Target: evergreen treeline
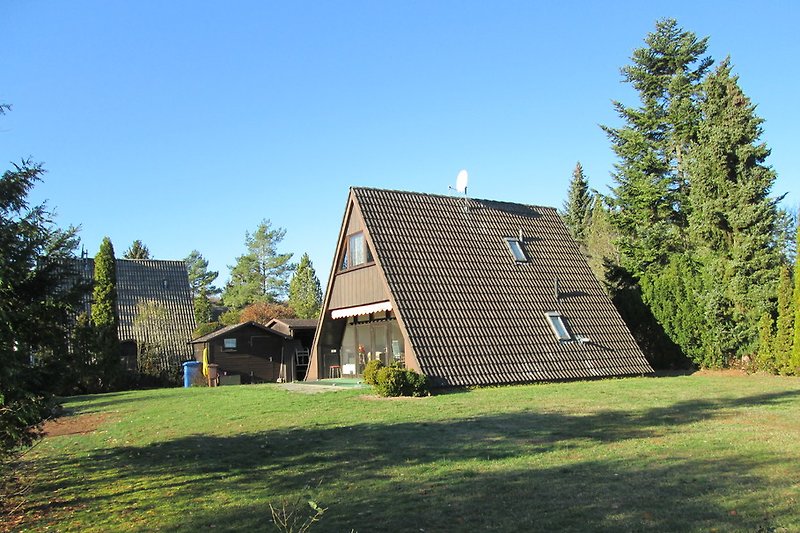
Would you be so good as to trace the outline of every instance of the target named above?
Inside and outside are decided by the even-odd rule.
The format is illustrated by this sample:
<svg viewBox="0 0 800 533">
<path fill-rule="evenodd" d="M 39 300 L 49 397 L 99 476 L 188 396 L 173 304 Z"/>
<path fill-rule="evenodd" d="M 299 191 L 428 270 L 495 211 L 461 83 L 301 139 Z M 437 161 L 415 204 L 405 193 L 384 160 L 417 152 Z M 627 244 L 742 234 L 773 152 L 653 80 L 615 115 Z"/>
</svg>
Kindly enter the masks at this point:
<svg viewBox="0 0 800 533">
<path fill-rule="evenodd" d="M 579 164 L 574 173 L 563 215 L 573 235 L 583 244 L 595 273 L 605 280 L 617 307 L 656 366 L 675 366 L 685 356 L 701 367 L 721 367 L 738 364 L 774 372 L 800 374 L 800 337 L 794 317 L 799 296 L 797 263 L 790 269 L 787 214 L 778 207 L 780 199 L 770 195 L 777 175 L 765 162 L 771 150 L 760 140 L 763 120 L 755 114 L 756 107 L 742 90 L 727 58 L 712 70 L 713 61 L 706 54 L 708 40 L 680 28 L 674 19 L 657 21 L 655 31 L 647 36 L 644 47 L 634 50 L 631 64 L 621 69 L 623 79 L 637 91 L 640 101 L 635 107 L 613 102 L 622 123 L 619 127 L 603 126 L 618 158 L 613 175 L 616 182 L 609 195 L 587 201 L 588 183 Z"/>
</svg>

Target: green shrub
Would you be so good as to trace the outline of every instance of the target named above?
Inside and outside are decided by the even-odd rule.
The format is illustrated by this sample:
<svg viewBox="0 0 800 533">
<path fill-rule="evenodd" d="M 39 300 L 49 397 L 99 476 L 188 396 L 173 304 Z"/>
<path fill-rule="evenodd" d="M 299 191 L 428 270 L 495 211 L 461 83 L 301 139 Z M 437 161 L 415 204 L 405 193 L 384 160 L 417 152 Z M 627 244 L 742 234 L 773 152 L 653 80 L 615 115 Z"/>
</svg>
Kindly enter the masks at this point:
<svg viewBox="0 0 800 533">
<path fill-rule="evenodd" d="M 406 372 L 406 379 L 412 396 L 419 397 L 430 395 L 430 380 L 426 375 L 418 373 L 414 370 L 408 369 Z"/>
<path fill-rule="evenodd" d="M 378 395 L 386 397 L 409 396 L 426 396 L 430 394 L 430 383 L 427 376 L 420 374 L 413 370 L 405 369 L 395 366 L 381 368 L 377 373 L 376 378 L 375 389 Z"/>
<path fill-rule="evenodd" d="M 371 360 L 366 364 L 363 374 L 365 384 L 373 385 L 377 385 L 377 375 L 380 370 L 384 367 L 383 363 L 379 360 Z"/>
</svg>

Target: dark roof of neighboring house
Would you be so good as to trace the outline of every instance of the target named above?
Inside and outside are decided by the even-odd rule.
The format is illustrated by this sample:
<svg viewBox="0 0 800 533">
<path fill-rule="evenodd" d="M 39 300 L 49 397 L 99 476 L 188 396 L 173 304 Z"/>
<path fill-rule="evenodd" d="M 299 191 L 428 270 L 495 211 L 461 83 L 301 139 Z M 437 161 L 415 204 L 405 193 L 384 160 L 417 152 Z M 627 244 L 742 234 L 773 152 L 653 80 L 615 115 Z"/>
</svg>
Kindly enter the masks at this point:
<svg viewBox="0 0 800 533">
<path fill-rule="evenodd" d="M 119 338 L 123 340 L 135 338 L 134 329 L 134 319 L 137 313 L 137 306 L 140 302 L 149 301 L 157 304 L 165 309 L 170 317 L 169 327 L 173 336 L 183 339 L 183 346 L 191 338 L 191 334 L 195 327 L 193 301 L 186 267 L 184 261 L 160 260 L 140 260 L 116 259 L 117 288 L 117 305 L 119 316 Z"/>
<path fill-rule="evenodd" d="M 265 332 L 279 336 L 283 338 L 288 338 L 288 336 L 278 331 L 269 328 L 263 325 L 253 321 L 227 326 L 190 341 L 192 344 L 205 343 L 230 334 L 235 331 L 247 326 L 252 326 L 262 330 Z"/>
<path fill-rule="evenodd" d="M 435 195 L 354 187 L 353 193 L 361 211 L 377 261 L 382 269 L 423 372 L 442 385 L 473 385 L 598 377 L 648 373 L 653 371 L 564 225 L 555 209 L 511 203 Z M 544 315 L 552 311 L 561 312 L 573 334 L 589 338 L 591 342 L 558 342 Z M 505 239 L 520 237 L 528 262 L 515 262 Z M 558 284 L 560 299 L 555 297 Z"/>
<path fill-rule="evenodd" d="M 289 329 L 300 330 L 305 330 L 316 329 L 317 325 L 317 319 L 308 319 L 286 318 L 277 318 L 270 321 L 266 326 L 271 328 L 279 323 L 285 324 Z"/>
<path fill-rule="evenodd" d="M 184 359 L 191 356 L 191 349 L 187 344 L 195 327 L 193 301 L 185 262 L 177 260 L 153 260 L 115 259 L 117 302 L 117 311 L 119 320 L 118 335 L 121 342 L 136 340 L 138 344 L 143 341 L 139 338 L 143 332 L 165 344 L 175 360 L 160 362 L 166 367 L 177 364 Z M 150 328 L 145 331 L 136 332 L 134 326 L 139 304 L 145 302 L 154 303 L 166 311 L 166 319 L 154 322 Z M 79 271 L 83 279 L 93 280 L 94 259 L 79 260 Z"/>
</svg>

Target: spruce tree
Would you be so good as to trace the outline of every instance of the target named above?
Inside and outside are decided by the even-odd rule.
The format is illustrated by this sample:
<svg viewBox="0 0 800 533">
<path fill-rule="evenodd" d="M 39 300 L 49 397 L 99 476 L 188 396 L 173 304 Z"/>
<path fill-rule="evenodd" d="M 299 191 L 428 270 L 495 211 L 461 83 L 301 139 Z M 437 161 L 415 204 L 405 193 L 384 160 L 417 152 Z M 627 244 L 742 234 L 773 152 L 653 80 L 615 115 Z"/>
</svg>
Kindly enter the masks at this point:
<svg viewBox="0 0 800 533">
<path fill-rule="evenodd" d="M 313 265 L 308 255 L 304 253 L 292 278 L 289 287 L 289 297 L 288 304 L 295 312 L 298 318 L 312 319 L 318 317 L 321 305 L 322 297 L 320 282 L 316 275 Z"/>
<path fill-rule="evenodd" d="M 40 164 L 25 160 L 0 175 L 0 300 L 0 463 L 19 448 L 32 442 L 38 435 L 37 426 L 51 411 L 48 392 L 58 377 L 44 375 L 42 364 L 31 365 L 32 360 L 41 361 L 43 357 L 61 358 L 66 351 L 65 342 L 68 336 L 72 313 L 80 301 L 82 290 L 73 290 L 65 280 L 74 279 L 74 250 L 77 243 L 75 228 L 60 230 L 50 223 L 52 215 L 44 205 L 30 205 L 28 196 L 45 171 Z M 0 104 L 0 116 L 9 108 Z"/>
<path fill-rule="evenodd" d="M 147 246 L 143 244 L 141 240 L 134 240 L 134 241 L 128 250 L 125 251 L 123 258 L 128 259 L 150 259 L 150 254 L 149 250 Z"/>
<path fill-rule="evenodd" d="M 586 240 L 593 199 L 589 189 L 588 181 L 585 176 L 580 162 L 578 162 L 573 172 L 568 191 L 568 197 L 563 206 L 562 217 L 573 238 L 580 243 L 585 244 Z"/>
<path fill-rule="evenodd" d="M 656 30 L 645 38 L 646 47 L 634 50 L 632 64 L 622 69 L 623 80 L 638 90 L 641 106 L 629 108 L 617 100 L 613 106 L 626 124 L 619 128 L 603 126 L 620 161 L 615 165 L 614 178 L 618 185 L 613 189 L 614 221 L 620 232 L 619 244 L 625 266 L 637 278 L 652 264 L 666 264 L 669 255 L 683 249 L 683 236 L 686 224 L 686 197 L 688 190 L 685 162 L 686 153 L 695 136 L 699 117 L 696 101 L 700 84 L 712 62 L 705 54 L 707 47 L 707 38 L 701 39 L 679 27 L 673 18 L 657 21 Z"/>
<path fill-rule="evenodd" d="M 777 239 L 779 218 L 776 199 L 769 197 L 776 175 L 764 162 L 771 151 L 760 141 L 762 119 L 755 115 L 755 107 L 738 86 L 738 78 L 731 73 L 730 61 L 726 59 L 703 83 L 703 93 L 700 103 L 701 119 L 695 141 L 687 159 L 691 181 L 689 226 L 690 244 L 704 266 L 703 304 L 710 327 L 718 330 L 710 337 L 728 343 L 725 349 L 729 358 L 740 357 L 753 350 L 758 338 L 758 320 L 766 312 L 772 312 L 776 281 L 782 254 Z"/>
</svg>

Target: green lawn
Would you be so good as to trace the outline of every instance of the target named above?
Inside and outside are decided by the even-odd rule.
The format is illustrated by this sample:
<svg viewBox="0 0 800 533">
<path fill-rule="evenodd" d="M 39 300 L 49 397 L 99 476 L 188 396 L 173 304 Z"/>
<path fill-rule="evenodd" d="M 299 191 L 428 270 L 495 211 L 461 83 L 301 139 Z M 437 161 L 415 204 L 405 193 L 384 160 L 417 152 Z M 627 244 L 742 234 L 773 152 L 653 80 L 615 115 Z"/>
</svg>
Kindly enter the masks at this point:
<svg viewBox="0 0 800 533">
<path fill-rule="evenodd" d="M 101 420 L 91 433 L 48 437 L 27 456 L 35 483 L 23 529 L 68 531 L 237 530 L 272 530 L 270 507 L 300 497 L 312 497 L 328 510 L 312 531 L 593 531 L 800 531 L 800 379 L 715 374 L 503 387 L 456 392 L 423 399 L 376 400 L 360 389 L 302 395 L 274 385 L 130 392 L 71 398 L 65 404 L 75 423 Z"/>
</svg>

